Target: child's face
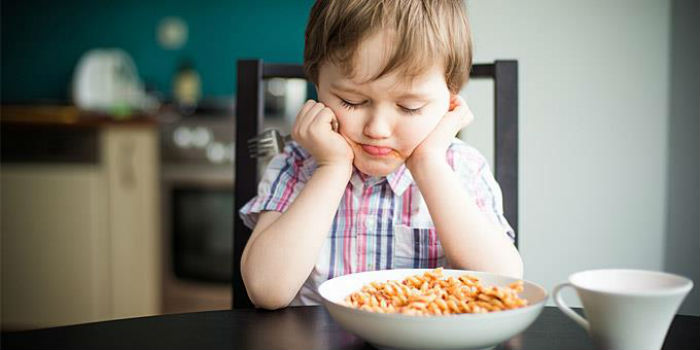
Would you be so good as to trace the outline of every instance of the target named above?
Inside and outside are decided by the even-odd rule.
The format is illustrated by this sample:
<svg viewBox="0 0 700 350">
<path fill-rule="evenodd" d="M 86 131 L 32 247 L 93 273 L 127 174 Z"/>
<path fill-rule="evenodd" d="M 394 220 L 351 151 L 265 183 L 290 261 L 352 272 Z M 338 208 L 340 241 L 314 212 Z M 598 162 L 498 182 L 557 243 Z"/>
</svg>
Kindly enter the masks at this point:
<svg viewBox="0 0 700 350">
<path fill-rule="evenodd" d="M 444 68 L 440 65 L 435 65 L 411 81 L 405 81 L 398 70 L 373 81 L 366 81 L 383 67 L 384 37 L 381 33 L 371 36 L 360 44 L 355 61 L 355 76 L 352 80 L 345 76 L 339 67 L 331 63 L 322 64 L 319 71 L 318 94 L 319 100 L 334 111 L 339 123 L 339 131 L 347 140 L 354 152 L 354 165 L 363 173 L 374 176 L 386 176 L 395 170 L 409 158 L 414 150 L 429 134 L 448 110 L 451 96 L 445 80 Z"/>
</svg>

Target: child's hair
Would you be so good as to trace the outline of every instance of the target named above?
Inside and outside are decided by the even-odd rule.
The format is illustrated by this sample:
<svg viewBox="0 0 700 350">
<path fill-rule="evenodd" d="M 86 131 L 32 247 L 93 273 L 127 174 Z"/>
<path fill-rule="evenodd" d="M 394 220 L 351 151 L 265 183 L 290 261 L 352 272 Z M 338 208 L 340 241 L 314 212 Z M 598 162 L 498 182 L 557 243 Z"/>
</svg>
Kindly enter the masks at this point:
<svg viewBox="0 0 700 350">
<path fill-rule="evenodd" d="M 317 0 L 311 11 L 305 34 L 304 68 L 308 78 L 318 86 L 318 75 L 320 66 L 325 62 L 337 64 L 347 76 L 354 76 L 353 63 L 355 53 L 362 40 L 381 30 L 386 30 L 389 35 L 386 64 L 370 81 L 375 80 L 398 69 L 407 78 L 415 77 L 441 60 L 445 71 L 445 77 L 449 91 L 457 94 L 467 80 L 472 62 L 472 50 L 470 26 L 462 0 Z"/>
</svg>

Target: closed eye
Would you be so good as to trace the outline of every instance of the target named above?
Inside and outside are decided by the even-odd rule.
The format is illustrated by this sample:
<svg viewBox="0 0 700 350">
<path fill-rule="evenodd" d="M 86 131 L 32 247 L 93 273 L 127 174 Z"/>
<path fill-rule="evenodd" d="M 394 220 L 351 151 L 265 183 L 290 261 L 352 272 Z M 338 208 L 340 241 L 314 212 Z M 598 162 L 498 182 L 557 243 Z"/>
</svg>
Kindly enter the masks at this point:
<svg viewBox="0 0 700 350">
<path fill-rule="evenodd" d="M 342 106 L 350 110 L 352 110 L 359 106 L 363 105 L 367 102 L 365 101 L 358 103 L 351 102 L 341 98 L 339 98 Z"/>
<path fill-rule="evenodd" d="M 346 100 L 342 98 L 338 97 L 342 106 L 347 109 L 350 110 L 354 110 L 354 109 L 367 103 L 367 101 L 358 102 L 354 102 Z M 405 106 L 398 105 L 398 106 L 402 112 L 411 115 L 419 114 L 421 111 L 423 107 L 413 108 L 403 107 Z"/>
<path fill-rule="evenodd" d="M 402 111 L 410 115 L 417 114 L 421 111 L 422 107 L 415 108 L 413 109 L 402 106 L 399 106 Z"/>
</svg>

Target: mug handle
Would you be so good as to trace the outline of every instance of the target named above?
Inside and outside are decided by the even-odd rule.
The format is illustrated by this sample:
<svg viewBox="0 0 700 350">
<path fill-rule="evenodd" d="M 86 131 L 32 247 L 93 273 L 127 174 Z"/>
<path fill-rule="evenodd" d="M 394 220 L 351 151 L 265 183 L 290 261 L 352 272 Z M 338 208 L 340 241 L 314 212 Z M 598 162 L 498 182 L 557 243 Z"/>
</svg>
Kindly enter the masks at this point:
<svg viewBox="0 0 700 350">
<path fill-rule="evenodd" d="M 568 287 L 574 287 L 571 283 L 566 282 L 558 284 L 554 289 L 552 293 L 554 297 L 554 300 L 559 309 L 566 315 L 576 322 L 588 332 L 590 327 L 588 321 L 575 312 L 564 302 L 560 292 L 563 288 Z"/>
</svg>

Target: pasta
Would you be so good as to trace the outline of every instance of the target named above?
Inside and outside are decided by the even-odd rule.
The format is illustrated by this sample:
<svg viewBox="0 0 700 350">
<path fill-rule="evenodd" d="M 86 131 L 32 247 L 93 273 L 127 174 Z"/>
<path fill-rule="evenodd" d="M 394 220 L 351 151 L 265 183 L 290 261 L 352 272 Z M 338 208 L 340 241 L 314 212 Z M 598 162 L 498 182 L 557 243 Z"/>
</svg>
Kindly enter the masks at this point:
<svg viewBox="0 0 700 350">
<path fill-rule="evenodd" d="M 419 275 L 408 276 L 402 281 L 391 280 L 386 282 L 372 282 L 346 297 L 345 301 L 347 305 L 358 309 L 382 313 L 396 313 L 419 316 L 444 315 L 470 313 L 483 313 L 520 308 L 528 305 L 527 301 L 516 294 L 523 290 L 523 281 L 511 283 L 507 288 L 494 286 L 486 287 L 482 285 L 477 277 L 465 274 L 456 278 L 451 276 L 443 279 L 442 268 L 438 268 Z"/>
</svg>

